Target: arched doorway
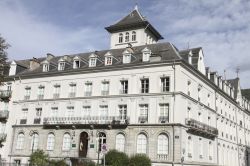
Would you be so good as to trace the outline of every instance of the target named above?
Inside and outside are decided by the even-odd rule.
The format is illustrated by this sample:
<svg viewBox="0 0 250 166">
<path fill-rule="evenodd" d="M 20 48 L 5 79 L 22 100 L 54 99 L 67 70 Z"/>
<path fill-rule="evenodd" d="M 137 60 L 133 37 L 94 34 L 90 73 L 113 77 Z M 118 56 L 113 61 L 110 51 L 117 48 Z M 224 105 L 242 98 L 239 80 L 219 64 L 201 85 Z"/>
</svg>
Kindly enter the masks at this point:
<svg viewBox="0 0 250 166">
<path fill-rule="evenodd" d="M 83 131 L 80 135 L 79 150 L 79 157 L 84 157 L 84 159 L 87 155 L 88 147 L 88 133 L 84 132 Z"/>
</svg>

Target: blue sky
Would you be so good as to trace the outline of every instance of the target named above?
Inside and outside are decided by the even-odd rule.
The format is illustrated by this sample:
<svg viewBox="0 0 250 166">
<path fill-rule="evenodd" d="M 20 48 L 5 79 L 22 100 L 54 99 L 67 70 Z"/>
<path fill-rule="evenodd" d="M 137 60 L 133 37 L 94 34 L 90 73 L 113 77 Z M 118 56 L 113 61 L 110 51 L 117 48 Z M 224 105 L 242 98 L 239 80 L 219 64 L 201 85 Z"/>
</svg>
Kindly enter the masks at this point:
<svg viewBox="0 0 250 166">
<path fill-rule="evenodd" d="M 243 88 L 250 88 L 250 18 L 250 1 L 244 0 L 158 0 L 74 0 L 7 0 L 0 0 L 0 33 L 12 46 L 8 51 L 10 60 L 45 56 L 47 52 L 56 55 L 61 55 L 105 49 L 109 49 L 109 34 L 105 31 L 104 27 L 114 23 L 129 13 L 137 3 L 141 12 L 156 28 L 164 37 L 164 41 L 172 42 L 179 49 L 183 49 L 195 47 L 203 47 L 206 66 L 208 66 L 214 71 L 216 71 L 223 76 L 226 69 L 226 77 L 231 78 L 236 77 L 235 71 L 238 66 L 240 70 L 241 84 Z"/>
</svg>

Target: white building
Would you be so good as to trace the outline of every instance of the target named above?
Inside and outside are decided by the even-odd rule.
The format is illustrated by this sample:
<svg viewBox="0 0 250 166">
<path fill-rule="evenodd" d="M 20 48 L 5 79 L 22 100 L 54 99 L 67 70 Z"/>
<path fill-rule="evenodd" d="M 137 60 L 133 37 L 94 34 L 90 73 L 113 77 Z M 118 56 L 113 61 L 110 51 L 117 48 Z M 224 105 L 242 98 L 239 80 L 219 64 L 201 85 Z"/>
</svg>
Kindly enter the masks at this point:
<svg viewBox="0 0 250 166">
<path fill-rule="evenodd" d="M 140 13 L 136 7 L 130 14 L 117 23 L 106 28 L 111 37 L 111 49 L 86 53 L 56 57 L 50 54 L 42 58 L 17 61 L 11 62 L 8 79 L 1 89 L 0 98 L 5 99 L 0 103 L 1 113 L 1 137 L 8 133 L 1 149 L 2 161 L 18 163 L 28 163 L 30 154 L 37 149 L 42 149 L 52 158 L 63 158 L 74 163 L 80 158 L 89 158 L 96 161 L 103 157 L 98 152 L 101 144 L 106 143 L 109 149 L 116 149 L 131 155 L 138 153 L 144 153 L 151 158 L 153 166 L 191 165 L 208 165 L 241 166 L 249 165 L 248 157 L 248 147 L 250 143 L 250 102 L 241 95 L 240 83 L 239 78 L 224 81 L 216 72 L 210 72 L 209 68 L 205 68 L 204 59 L 202 48 L 196 48 L 185 50 L 178 50 L 172 43 L 158 43 L 162 36 Z M 9 119 L 5 113 L 9 110 Z"/>
</svg>

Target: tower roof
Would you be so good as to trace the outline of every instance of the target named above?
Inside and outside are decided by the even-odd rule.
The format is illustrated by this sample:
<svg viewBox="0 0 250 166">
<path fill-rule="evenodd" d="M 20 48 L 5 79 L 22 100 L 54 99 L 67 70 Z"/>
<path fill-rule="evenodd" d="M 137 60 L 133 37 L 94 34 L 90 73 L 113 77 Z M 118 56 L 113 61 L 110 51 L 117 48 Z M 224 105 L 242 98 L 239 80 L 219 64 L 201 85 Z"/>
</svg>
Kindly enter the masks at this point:
<svg viewBox="0 0 250 166">
<path fill-rule="evenodd" d="M 158 40 L 163 38 L 159 32 L 142 16 L 137 7 L 131 12 L 131 13 L 126 16 L 116 23 L 105 28 L 108 32 L 117 32 L 123 30 L 128 30 L 136 28 L 144 28 L 150 31 Z"/>
</svg>

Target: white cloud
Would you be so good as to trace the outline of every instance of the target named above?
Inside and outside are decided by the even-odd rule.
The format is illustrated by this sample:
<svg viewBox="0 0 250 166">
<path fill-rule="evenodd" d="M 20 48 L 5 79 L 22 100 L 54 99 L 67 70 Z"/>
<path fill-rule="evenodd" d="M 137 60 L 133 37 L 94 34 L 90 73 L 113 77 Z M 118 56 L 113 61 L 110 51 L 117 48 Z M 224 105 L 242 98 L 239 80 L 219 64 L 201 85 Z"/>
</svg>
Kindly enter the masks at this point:
<svg viewBox="0 0 250 166">
<path fill-rule="evenodd" d="M 97 32 L 96 28 L 84 27 L 80 29 L 67 29 L 47 22 L 43 22 L 30 13 L 28 13 L 24 6 L 16 1 L 11 1 L 11 3 L 6 3 L 9 1 L 2 1 L 0 4 L 0 12 L 1 10 L 0 20 L 3 20 L 0 28 L 0 32 L 2 35 L 12 47 L 10 47 L 8 51 L 9 55 L 9 59 L 22 59 L 31 58 L 35 56 L 40 57 L 44 55 L 49 52 L 56 55 L 69 54 L 81 52 L 92 51 L 94 50 L 93 43 L 96 43 L 95 50 L 98 46 L 103 45 L 102 40 L 94 40 L 98 38 L 103 38 L 103 35 Z"/>
</svg>

